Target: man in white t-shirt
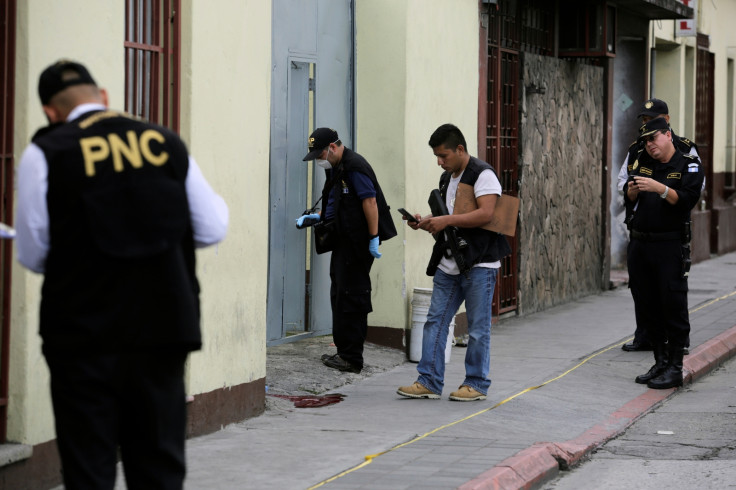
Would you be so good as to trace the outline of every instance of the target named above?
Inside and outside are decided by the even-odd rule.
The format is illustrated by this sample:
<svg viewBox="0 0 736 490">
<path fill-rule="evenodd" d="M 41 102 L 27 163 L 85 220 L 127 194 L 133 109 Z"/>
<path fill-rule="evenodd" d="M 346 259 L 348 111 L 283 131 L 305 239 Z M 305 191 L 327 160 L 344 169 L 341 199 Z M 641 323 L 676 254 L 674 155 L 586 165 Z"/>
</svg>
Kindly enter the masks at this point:
<svg viewBox="0 0 736 490">
<path fill-rule="evenodd" d="M 444 355 L 450 322 L 464 300 L 468 322 L 469 338 L 465 359 L 465 378 L 458 389 L 450 394 L 450 399 L 457 401 L 485 400 L 491 381 L 488 377 L 490 364 L 490 341 L 493 294 L 501 259 L 512 251 L 503 235 L 480 228 L 491 221 L 497 200 L 503 190 L 491 165 L 469 155 L 463 133 L 453 124 L 443 124 L 433 134 L 428 142 L 444 172 L 440 178 L 439 192 L 448 210 L 448 215 L 415 216 L 417 222 L 409 221 L 409 225 L 413 230 L 421 229 L 434 234 L 436 241 L 426 274 L 434 276 L 432 298 L 423 332 L 422 356 L 417 368 L 419 377 L 411 386 L 398 387 L 397 394 L 411 398 L 439 399 L 443 389 L 445 364 Z M 475 202 L 472 210 L 461 214 L 453 214 L 459 186 L 471 186 Z M 452 254 L 449 241 L 454 238 L 460 244 L 459 257 Z"/>
</svg>

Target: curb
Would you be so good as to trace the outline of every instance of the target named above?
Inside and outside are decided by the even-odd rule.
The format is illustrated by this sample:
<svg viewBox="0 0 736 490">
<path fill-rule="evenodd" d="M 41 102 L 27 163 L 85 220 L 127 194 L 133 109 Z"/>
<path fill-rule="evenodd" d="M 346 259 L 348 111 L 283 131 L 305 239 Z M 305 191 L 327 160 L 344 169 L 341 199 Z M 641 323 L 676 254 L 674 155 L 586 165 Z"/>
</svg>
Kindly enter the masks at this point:
<svg viewBox="0 0 736 490">
<path fill-rule="evenodd" d="M 626 429 L 656 406 L 676 392 L 675 388 L 663 390 L 651 389 L 627 403 L 609 416 L 607 420 L 592 427 L 576 438 L 565 442 L 539 442 L 519 452 L 459 487 L 458 490 L 534 489 L 557 476 L 560 470 L 567 470 L 577 465 L 586 457 L 608 441 L 623 433 Z M 725 361 L 736 355 L 736 325 L 697 347 L 685 360 L 683 366 L 683 383 L 687 385 L 709 373 Z"/>
<path fill-rule="evenodd" d="M 707 374 L 725 361 L 736 355 L 736 326 L 734 326 L 719 335 L 697 347 L 690 355 L 686 357 L 683 364 L 683 368 L 686 372 L 683 379 L 684 383 L 687 384 L 696 380 Z"/>
</svg>

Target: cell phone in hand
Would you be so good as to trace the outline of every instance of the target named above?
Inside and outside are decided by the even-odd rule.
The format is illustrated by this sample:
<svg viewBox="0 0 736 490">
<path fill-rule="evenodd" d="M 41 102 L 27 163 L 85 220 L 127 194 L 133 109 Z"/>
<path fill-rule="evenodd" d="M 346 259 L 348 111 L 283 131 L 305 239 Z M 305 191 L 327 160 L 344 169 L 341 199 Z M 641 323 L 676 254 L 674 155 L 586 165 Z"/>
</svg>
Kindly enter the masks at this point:
<svg viewBox="0 0 736 490">
<path fill-rule="evenodd" d="M 399 208 L 398 210 L 407 220 L 411 222 L 418 223 L 418 221 L 415 216 L 410 213 L 403 208 Z"/>
</svg>

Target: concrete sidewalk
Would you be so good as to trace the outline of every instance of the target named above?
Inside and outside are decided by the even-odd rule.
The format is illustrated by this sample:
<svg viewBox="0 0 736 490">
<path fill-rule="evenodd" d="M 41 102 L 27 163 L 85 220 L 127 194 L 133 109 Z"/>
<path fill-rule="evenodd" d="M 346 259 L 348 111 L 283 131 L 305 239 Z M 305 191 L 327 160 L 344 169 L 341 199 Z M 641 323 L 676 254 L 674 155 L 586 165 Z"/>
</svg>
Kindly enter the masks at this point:
<svg viewBox="0 0 736 490">
<path fill-rule="evenodd" d="M 442 400 L 418 400 L 402 398 L 394 393 L 399 385 L 408 385 L 416 379 L 416 364 L 395 357 L 395 353 L 381 353 L 382 368 L 371 367 L 371 351 L 367 357 L 368 368 L 361 375 L 341 374 L 347 384 L 334 391 L 346 396 L 340 403 L 317 408 L 295 408 L 290 401 L 269 396 L 269 407 L 264 415 L 227 427 L 216 433 L 187 441 L 188 472 L 186 489 L 303 489 L 319 487 L 341 489 L 384 489 L 519 488 L 553 478 L 561 466 L 573 465 L 604 442 L 624 431 L 630 424 L 676 390 L 653 390 L 633 382 L 635 376 L 647 371 L 653 361 L 651 352 L 624 353 L 619 346 L 632 337 L 634 326 L 633 305 L 628 288 L 622 287 L 525 317 L 506 319 L 493 327 L 491 359 L 492 385 L 486 402 L 450 402 L 447 397 L 463 380 L 465 348 L 453 347 L 446 374 L 446 384 Z M 691 355 L 684 359 L 690 382 L 736 352 L 736 252 L 694 265 L 690 278 Z M 336 375 L 321 364 L 318 356 L 297 362 L 299 371 Z"/>
</svg>

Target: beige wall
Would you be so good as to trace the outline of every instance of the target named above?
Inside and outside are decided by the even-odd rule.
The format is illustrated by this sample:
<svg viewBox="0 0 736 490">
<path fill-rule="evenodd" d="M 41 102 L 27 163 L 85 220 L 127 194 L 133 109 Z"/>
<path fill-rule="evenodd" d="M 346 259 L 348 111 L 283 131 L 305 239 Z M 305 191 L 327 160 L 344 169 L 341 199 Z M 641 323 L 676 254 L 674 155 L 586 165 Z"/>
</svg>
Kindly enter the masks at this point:
<svg viewBox="0 0 736 490">
<path fill-rule="evenodd" d="M 685 136 L 694 138 L 692 121 L 695 114 L 695 86 L 692 76 L 696 71 L 696 60 L 692 53 L 696 49 L 696 41 L 694 37 L 675 37 L 674 21 L 652 21 L 652 29 L 657 47 L 655 93 L 669 104 L 673 128 Z M 736 16 L 736 2 L 699 0 L 698 5 L 698 31 L 710 37 L 710 51 L 715 56 L 714 118 L 712 159 L 714 172 L 725 172 L 726 145 L 728 140 L 727 129 L 727 118 L 729 114 L 727 104 L 728 59 L 736 59 L 736 30 L 732 29 L 733 20 Z"/>
<path fill-rule="evenodd" d="M 98 84 L 109 89 L 111 106 L 121 106 L 123 93 L 124 73 L 122 42 L 124 21 L 122 7 L 110 8 L 110 3 L 88 0 L 75 2 L 71 8 L 69 3 L 50 0 L 28 0 L 18 2 L 17 29 L 15 120 L 15 137 L 14 144 L 16 165 L 35 130 L 46 124 L 37 93 L 38 76 L 45 67 L 60 58 L 72 58 L 88 65 Z M 28 272 L 15 263 L 13 270 L 11 316 L 10 382 L 9 389 L 8 440 L 28 444 L 36 444 L 55 438 L 48 383 L 48 371 L 41 353 L 41 343 L 38 334 L 38 311 L 42 276 Z"/>
<path fill-rule="evenodd" d="M 414 213 L 429 214 L 427 199 L 431 189 L 436 188 L 441 171 L 427 143 L 432 132 L 441 124 L 451 121 L 464 132 L 471 154 L 477 154 L 478 35 L 478 5 L 476 0 L 410 0 L 399 2 L 392 0 L 357 1 L 356 92 L 357 149 L 375 167 L 392 211 L 402 206 Z M 381 248 L 386 254 L 373 266 L 374 310 L 368 324 L 403 328 L 408 327 L 408 307 L 414 287 L 432 287 L 432 281 L 425 273 L 433 242 L 429 234 L 408 229 L 394 212 L 399 235 Z M 397 298 L 400 290 L 404 300 Z"/>
<path fill-rule="evenodd" d="M 191 355 L 188 379 L 189 394 L 205 393 L 220 388 L 244 383 L 265 377 L 266 294 L 268 254 L 270 83 L 271 2 L 262 0 L 230 0 L 220 3 L 216 9 L 206 2 L 186 0 L 182 8 L 191 12 L 183 29 L 182 78 L 182 135 L 210 183 L 229 204 L 230 224 L 227 238 L 220 245 L 198 252 L 198 275 L 202 288 L 202 311 L 203 351 Z"/>
<path fill-rule="evenodd" d="M 266 292 L 268 241 L 268 164 L 270 113 L 270 76 L 271 2 L 267 0 L 220 0 L 216 9 L 205 2 L 183 0 L 182 51 L 181 134 L 212 187 L 226 199 L 230 210 L 230 227 L 224 243 L 198 252 L 198 275 L 202 290 L 202 322 L 204 350 L 191 355 L 187 377 L 189 393 L 195 395 L 265 377 Z M 36 89 L 38 75 L 48 65 L 62 56 L 86 63 L 99 85 L 108 89 L 111 108 L 123 109 L 124 82 L 124 12 L 120 3 L 94 0 L 27 0 L 18 2 L 16 95 L 15 102 L 15 158 L 17 163 L 34 130 L 45 124 Z M 37 334 L 41 276 L 26 271 L 15 263 L 13 270 L 8 440 L 28 444 L 38 444 L 55 438 L 48 386 L 48 373 Z"/>
<path fill-rule="evenodd" d="M 707 2 L 703 0 L 701 8 L 701 19 L 700 29 L 710 36 L 711 51 L 715 56 L 715 84 L 714 91 L 715 95 L 714 112 L 714 143 L 713 154 L 714 172 L 725 172 L 725 166 L 727 137 L 726 130 L 728 126 L 726 122 L 728 116 L 726 92 L 727 88 L 727 76 L 728 58 L 734 59 L 736 55 L 734 48 L 736 44 L 736 31 L 733 27 L 733 21 L 736 17 L 736 2 L 730 1 Z"/>
</svg>

